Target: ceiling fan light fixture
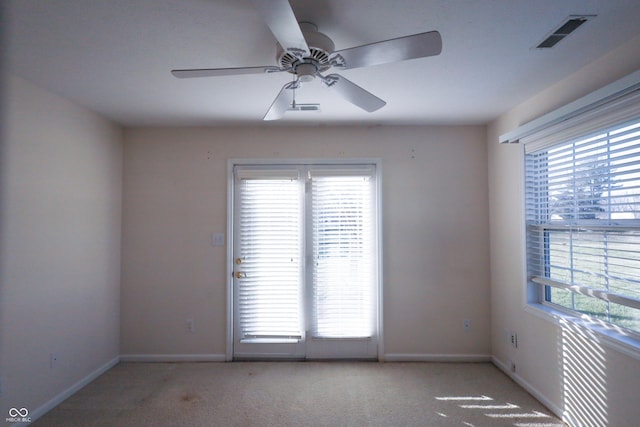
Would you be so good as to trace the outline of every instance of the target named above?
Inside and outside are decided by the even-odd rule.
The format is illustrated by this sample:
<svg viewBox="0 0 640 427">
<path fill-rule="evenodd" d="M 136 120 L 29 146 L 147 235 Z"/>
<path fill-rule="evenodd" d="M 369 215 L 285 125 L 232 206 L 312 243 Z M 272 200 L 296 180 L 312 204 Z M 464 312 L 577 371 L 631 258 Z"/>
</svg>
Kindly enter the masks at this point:
<svg viewBox="0 0 640 427">
<path fill-rule="evenodd" d="M 312 81 L 316 77 L 318 70 L 316 66 L 312 63 L 307 62 L 299 64 L 295 67 L 295 73 L 301 82 L 307 82 Z"/>
</svg>

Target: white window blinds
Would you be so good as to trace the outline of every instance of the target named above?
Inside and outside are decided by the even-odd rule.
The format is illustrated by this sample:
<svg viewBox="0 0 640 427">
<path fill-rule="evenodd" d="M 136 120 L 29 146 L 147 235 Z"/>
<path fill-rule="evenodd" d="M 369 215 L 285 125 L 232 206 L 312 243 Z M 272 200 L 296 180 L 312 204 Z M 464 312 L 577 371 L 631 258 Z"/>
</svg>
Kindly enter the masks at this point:
<svg viewBox="0 0 640 427">
<path fill-rule="evenodd" d="M 300 187 L 297 170 L 257 170 L 237 168 L 236 173 L 236 183 L 238 190 L 237 211 L 240 212 L 238 242 L 240 255 L 235 261 L 243 277 L 238 282 L 239 323 L 243 339 L 300 338 L 302 325 L 300 304 L 301 298 L 300 284 L 301 280 L 301 258 L 303 251 Z"/>
<path fill-rule="evenodd" d="M 535 152 L 555 145 L 563 141 L 568 141 L 591 134 L 596 134 L 602 130 L 621 123 L 629 122 L 640 116 L 640 88 L 611 101 L 597 108 L 592 109 L 584 113 L 543 129 L 520 140 L 525 146 L 525 152 Z"/>
<path fill-rule="evenodd" d="M 375 171 L 371 168 L 354 169 L 320 169 L 310 171 L 311 184 L 312 266 L 312 335 L 317 338 L 371 337 L 374 332 L 376 283 L 376 249 L 375 217 L 376 213 L 375 196 Z"/>
<path fill-rule="evenodd" d="M 377 339 L 378 305 L 378 232 L 377 177 L 375 164 L 335 165 L 235 165 L 234 214 L 234 330 L 240 344 L 265 344 L 304 342 L 309 338 L 320 338 L 310 345 L 317 354 L 327 351 L 328 339 L 347 339 L 364 342 L 363 351 Z"/>
<path fill-rule="evenodd" d="M 578 121 L 556 133 L 556 143 L 552 144 L 552 133 L 547 132 L 536 139 L 537 143 L 525 147 L 527 244 L 530 281 L 543 286 L 544 301 L 640 332 L 640 116 L 637 98 L 627 111 L 616 109 L 616 114 L 608 114 L 612 109 L 604 109 L 597 119 L 597 130 L 593 128 L 593 121 Z M 629 111 L 635 112 L 635 118 L 628 120 Z"/>
</svg>

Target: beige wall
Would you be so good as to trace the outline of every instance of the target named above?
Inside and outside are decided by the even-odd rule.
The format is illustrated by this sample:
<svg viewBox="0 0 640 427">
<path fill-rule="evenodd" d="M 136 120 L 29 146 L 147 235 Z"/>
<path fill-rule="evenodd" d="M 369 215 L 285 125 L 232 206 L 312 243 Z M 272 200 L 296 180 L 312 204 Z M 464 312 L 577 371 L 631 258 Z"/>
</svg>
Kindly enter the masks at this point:
<svg viewBox="0 0 640 427">
<path fill-rule="evenodd" d="M 9 407 L 25 407 L 34 415 L 50 400 L 94 372 L 114 361 L 119 353 L 119 308 L 122 157 L 121 129 L 106 120 L 59 97 L 17 78 L 8 81 L 3 141 L 1 163 L 1 205 L 0 369 L 3 391 L 0 401 L 0 419 L 5 419 Z M 58 355 L 56 367 L 50 369 L 50 352 Z"/>
<path fill-rule="evenodd" d="M 510 361 L 516 364 L 515 378 L 537 394 L 539 398 L 578 425 L 635 426 L 640 418 L 640 406 L 637 399 L 640 388 L 640 360 L 620 353 L 603 343 L 596 337 L 581 343 L 577 349 L 588 349 L 579 354 L 567 352 L 575 335 L 568 327 L 561 327 L 524 310 L 524 249 L 522 224 L 524 218 L 522 197 L 523 191 L 522 145 L 498 145 L 498 136 L 543 114 L 583 96 L 640 68 L 640 38 L 636 38 L 620 48 L 502 116 L 488 126 L 487 138 L 489 161 L 491 256 L 492 352 L 497 362 L 507 367 Z M 505 337 L 505 330 L 517 331 L 519 348 L 513 349 Z M 577 408 L 574 401 L 576 390 L 578 394 L 586 393 L 581 402 L 582 408 Z M 571 373 L 576 370 L 580 371 L 577 376 Z"/>
<path fill-rule="evenodd" d="M 383 184 L 384 294 L 384 341 L 386 354 L 399 357 L 427 358 L 439 355 L 485 356 L 490 354 L 487 159 L 484 127 L 317 127 L 198 128 L 132 129 L 125 131 L 121 353 L 125 355 L 224 355 L 226 350 L 226 248 L 210 246 L 211 232 L 227 232 L 227 158 L 334 158 L 373 157 L 382 159 Z M 187 318 L 195 319 L 195 333 L 188 333 L 184 324 Z M 462 324 L 465 317 L 472 320 L 471 331 L 464 333 Z"/>
</svg>

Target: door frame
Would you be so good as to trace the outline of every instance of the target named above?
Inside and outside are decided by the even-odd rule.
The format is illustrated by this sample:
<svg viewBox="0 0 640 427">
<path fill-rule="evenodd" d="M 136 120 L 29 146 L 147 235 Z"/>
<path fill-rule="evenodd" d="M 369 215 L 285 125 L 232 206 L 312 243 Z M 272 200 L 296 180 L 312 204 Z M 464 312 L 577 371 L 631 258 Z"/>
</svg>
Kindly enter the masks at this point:
<svg viewBox="0 0 640 427">
<path fill-rule="evenodd" d="M 227 231 L 226 288 L 227 313 L 226 320 L 226 361 L 233 361 L 234 327 L 234 294 L 233 290 L 234 282 L 233 277 L 234 267 L 234 166 L 253 165 L 338 165 L 371 164 L 376 165 L 377 229 L 377 241 L 378 251 L 377 270 L 378 276 L 377 320 L 378 344 L 377 355 L 378 361 L 383 361 L 384 350 L 383 329 L 383 284 L 384 280 L 383 271 L 383 230 L 382 225 L 383 221 L 382 210 L 383 203 L 382 194 L 382 161 L 378 158 L 308 158 L 286 159 L 275 158 L 271 159 L 255 159 L 233 158 L 227 160 Z"/>
</svg>

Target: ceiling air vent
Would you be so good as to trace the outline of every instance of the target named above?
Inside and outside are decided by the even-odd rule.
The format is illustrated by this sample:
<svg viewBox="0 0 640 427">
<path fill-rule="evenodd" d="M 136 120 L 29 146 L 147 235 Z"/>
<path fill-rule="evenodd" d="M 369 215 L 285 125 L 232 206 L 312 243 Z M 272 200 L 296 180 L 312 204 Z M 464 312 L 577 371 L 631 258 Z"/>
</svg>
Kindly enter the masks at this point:
<svg viewBox="0 0 640 427">
<path fill-rule="evenodd" d="M 295 103 L 288 106 L 287 111 L 319 111 L 320 107 L 320 104 L 301 104 Z"/>
<path fill-rule="evenodd" d="M 567 36 L 572 33 L 588 20 L 593 19 L 596 15 L 571 15 L 561 25 L 536 46 L 537 49 L 542 49 L 551 48 Z"/>
</svg>

